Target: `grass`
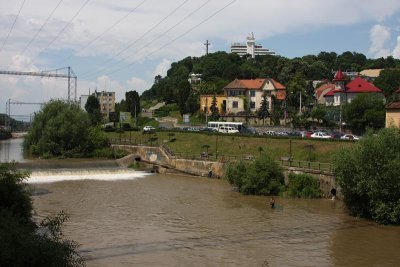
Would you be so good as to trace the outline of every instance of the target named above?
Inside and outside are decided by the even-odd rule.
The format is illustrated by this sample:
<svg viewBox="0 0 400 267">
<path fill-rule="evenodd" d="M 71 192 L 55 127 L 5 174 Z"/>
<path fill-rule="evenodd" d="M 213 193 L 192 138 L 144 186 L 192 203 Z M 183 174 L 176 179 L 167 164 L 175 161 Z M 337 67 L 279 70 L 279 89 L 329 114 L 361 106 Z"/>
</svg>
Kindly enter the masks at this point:
<svg viewBox="0 0 400 267">
<path fill-rule="evenodd" d="M 277 159 L 290 156 L 290 146 L 293 160 L 308 161 L 309 157 L 311 161 L 330 163 L 334 152 L 343 147 L 351 147 L 355 143 L 346 141 L 305 139 L 295 138 L 291 139 L 287 138 L 280 138 L 268 136 L 250 136 L 211 134 L 184 132 L 175 132 L 175 142 L 167 142 L 171 137 L 168 136 L 169 131 L 158 131 L 155 135 L 159 144 L 165 143 L 173 152 L 190 153 L 199 154 L 206 150 L 202 145 L 209 145 L 208 153 L 214 155 L 218 149 L 218 156 L 259 156 L 261 147 L 261 152 L 269 153 L 273 158 Z M 143 144 L 148 143 L 149 135 L 145 134 L 141 132 L 107 133 L 109 138 L 125 140 Z"/>
</svg>

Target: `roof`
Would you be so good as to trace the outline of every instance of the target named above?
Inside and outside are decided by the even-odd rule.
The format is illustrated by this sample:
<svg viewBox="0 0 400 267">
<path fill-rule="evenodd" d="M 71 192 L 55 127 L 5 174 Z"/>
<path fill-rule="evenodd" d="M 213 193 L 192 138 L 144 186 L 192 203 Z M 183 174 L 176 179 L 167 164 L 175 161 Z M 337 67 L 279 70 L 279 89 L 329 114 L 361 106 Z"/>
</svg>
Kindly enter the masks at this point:
<svg viewBox="0 0 400 267">
<path fill-rule="evenodd" d="M 334 95 L 334 93 L 335 89 L 332 89 L 332 90 L 325 94 L 324 97 L 333 97 Z"/>
<path fill-rule="evenodd" d="M 380 74 L 380 72 L 384 69 L 367 69 L 360 72 L 361 77 L 362 76 L 364 76 L 374 78 L 378 77 Z"/>
<path fill-rule="evenodd" d="M 275 79 L 268 78 L 268 79 L 273 85 L 275 89 L 280 90 L 284 90 L 287 88 L 284 86 L 280 83 L 274 80 Z"/>
<path fill-rule="evenodd" d="M 365 80 L 360 77 L 356 77 L 355 79 L 346 84 L 346 92 L 349 93 L 383 93 L 381 89 L 378 88 L 371 83 Z"/>
<path fill-rule="evenodd" d="M 340 68 L 335 74 L 333 81 L 342 81 L 346 80 L 346 78 L 342 71 L 341 70 Z"/>
<path fill-rule="evenodd" d="M 323 95 L 324 91 L 327 91 L 328 92 L 335 88 L 335 85 L 331 83 L 326 83 L 328 84 L 324 84 L 319 87 L 315 90 L 317 98 L 319 98 Z"/>
<path fill-rule="evenodd" d="M 400 111 L 400 101 L 396 101 L 398 102 L 393 102 L 387 105 L 386 108 L 387 109 L 399 109 Z"/>
<path fill-rule="evenodd" d="M 250 89 L 257 90 L 261 90 L 266 80 L 267 79 L 260 79 L 246 80 L 242 80 L 236 79 L 224 87 L 224 89 L 245 89 L 249 90 Z"/>
</svg>

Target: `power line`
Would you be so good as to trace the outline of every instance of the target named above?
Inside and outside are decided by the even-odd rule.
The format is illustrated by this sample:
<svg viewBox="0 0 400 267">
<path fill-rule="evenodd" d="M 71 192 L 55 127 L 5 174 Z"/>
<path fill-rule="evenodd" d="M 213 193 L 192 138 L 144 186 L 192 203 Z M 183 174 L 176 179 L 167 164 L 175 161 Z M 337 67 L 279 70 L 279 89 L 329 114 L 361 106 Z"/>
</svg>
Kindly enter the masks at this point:
<svg viewBox="0 0 400 267">
<path fill-rule="evenodd" d="M 49 20 L 54 14 L 63 1 L 64 0 L 60 0 L 56 6 L 47 18 L 40 28 L 36 33 L 35 35 L 29 42 L 25 47 L 21 53 L 22 55 L 28 49 L 31 44 L 37 37 Z"/>
<path fill-rule="evenodd" d="M 10 35 L 13 29 L 20 14 L 22 10 L 26 0 L 23 0 L 23 1 L 18 12 L 17 16 L 15 17 L 14 21 L 6 38 L 3 43 L 1 49 L 0 47 L 0 52 L 1 52 L 7 42 Z"/>
<path fill-rule="evenodd" d="M 166 31 L 156 37 L 144 45 L 137 51 L 136 51 L 135 55 L 137 54 L 149 45 L 155 41 L 159 39 L 164 36 L 173 29 L 175 28 L 186 20 L 210 2 L 211 2 L 211 0 L 207 0 L 207 1 L 187 15 L 182 19 Z M 123 59 L 120 59 L 116 62 L 108 67 L 109 68 L 111 68 L 126 60 L 126 58 L 121 58 Z M 87 77 L 89 77 L 97 75 L 98 72 L 94 73 L 93 74 L 84 76 L 84 78 Z M 103 70 L 108 68 L 104 67 Z"/>
<path fill-rule="evenodd" d="M 66 29 L 73 20 L 79 15 L 82 10 L 87 4 L 90 0 L 86 0 L 84 3 L 70 20 L 57 35 L 44 49 L 39 52 L 35 58 L 36 59 L 38 55 L 42 54 L 42 53 L 50 47 L 59 37 Z"/>
<path fill-rule="evenodd" d="M 180 8 L 190 0 L 185 0 L 173 10 L 166 16 L 156 24 L 150 29 L 148 30 L 137 39 L 131 43 L 126 47 L 122 50 L 115 54 L 110 58 L 101 63 L 101 65 L 107 64 L 109 62 L 114 58 L 120 55 L 131 47 L 146 36 L 148 34 L 154 30 L 157 27 L 171 16 Z M 87 71 L 80 75 L 89 75 L 87 74 L 94 72 L 92 71 Z"/>
<path fill-rule="evenodd" d="M 98 35 L 87 43 L 78 49 L 78 52 L 83 50 L 103 36 L 108 32 L 119 24 L 130 15 L 135 11 L 148 0 L 144 0 L 141 2 L 135 7 L 122 17 L 116 22 L 99 35 Z M 74 53 L 72 52 L 66 57 L 59 62 L 59 63 L 67 60 L 71 58 L 72 57 Z"/>
<path fill-rule="evenodd" d="M 238 0 L 233 0 L 220 9 L 215 12 L 199 23 L 182 34 L 172 40 L 159 48 L 141 58 L 140 59 L 142 59 L 151 55 L 170 45 L 177 40 L 181 38 L 207 21 L 218 14 L 231 5 Z M 131 63 L 125 65 L 125 66 L 118 69 L 112 72 L 107 73 L 109 74 L 113 74 L 129 67 L 139 61 L 139 59 L 137 60 Z"/>
</svg>

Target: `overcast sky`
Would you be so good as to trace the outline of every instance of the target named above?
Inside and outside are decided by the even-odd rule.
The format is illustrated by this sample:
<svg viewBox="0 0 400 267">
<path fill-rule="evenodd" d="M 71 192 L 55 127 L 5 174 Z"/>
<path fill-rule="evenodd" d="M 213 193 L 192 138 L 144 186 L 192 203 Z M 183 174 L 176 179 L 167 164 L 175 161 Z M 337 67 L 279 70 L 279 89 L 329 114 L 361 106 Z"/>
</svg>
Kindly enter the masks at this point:
<svg viewBox="0 0 400 267">
<path fill-rule="evenodd" d="M 333 51 L 338 53 L 353 51 L 363 53 L 372 58 L 391 55 L 400 59 L 400 0 L 336 0 L 332 1 L 312 0 L 281 0 L 277 1 L 261 0 L 100 0 L 0 0 L 0 70 L 23 71 L 37 71 L 71 67 L 78 77 L 78 96 L 96 90 L 115 91 L 118 101 L 124 98 L 125 91 L 136 90 L 140 92 L 150 88 L 157 73 L 164 77 L 171 63 L 188 56 L 200 56 L 205 54 L 204 42 L 208 39 L 211 44 L 209 51 L 229 51 L 231 42 L 243 42 L 252 31 L 257 42 L 280 55 L 292 58 L 309 54 L 317 54 L 321 51 Z M 67 81 L 63 79 L 0 75 L 0 113 L 4 112 L 7 99 L 29 102 L 43 102 L 53 98 L 67 98 Z M 12 113 L 25 115 L 34 110 L 32 106 L 11 106 Z"/>
</svg>

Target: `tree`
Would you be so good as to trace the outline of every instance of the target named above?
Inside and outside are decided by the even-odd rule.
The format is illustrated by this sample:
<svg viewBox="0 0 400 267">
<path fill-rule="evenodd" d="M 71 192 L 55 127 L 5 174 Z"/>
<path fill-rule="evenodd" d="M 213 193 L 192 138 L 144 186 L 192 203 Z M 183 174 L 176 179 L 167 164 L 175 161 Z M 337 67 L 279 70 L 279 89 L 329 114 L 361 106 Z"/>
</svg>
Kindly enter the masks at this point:
<svg viewBox="0 0 400 267">
<path fill-rule="evenodd" d="M 288 82 L 287 89 L 288 94 L 287 99 L 288 104 L 296 110 L 300 107 L 300 94 L 302 97 L 302 104 L 304 107 L 304 103 L 306 103 L 306 97 L 305 90 L 307 86 L 306 79 L 305 81 L 304 76 L 303 76 L 298 73 Z"/>
<path fill-rule="evenodd" d="M 347 149 L 343 149 L 335 155 L 333 162 L 333 171 L 340 187 L 344 202 L 351 215 L 371 219 L 384 224 L 400 224 L 400 130 L 394 128 L 382 129 L 377 135 L 370 135 L 362 139 L 354 146 Z"/>
<path fill-rule="evenodd" d="M 211 121 L 218 121 L 219 117 L 220 117 L 219 113 L 219 109 L 217 105 L 217 102 L 215 94 L 212 99 L 211 105 L 210 108 L 211 113 L 210 118 Z"/>
<path fill-rule="evenodd" d="M 139 114 L 141 110 L 140 107 L 140 99 L 139 95 L 137 91 L 129 91 L 125 93 L 125 103 L 126 111 L 130 112 L 133 118 L 134 117 L 138 115 L 136 114 Z"/>
<path fill-rule="evenodd" d="M 264 92 L 261 104 L 261 106 L 258 111 L 257 113 L 258 117 L 259 118 L 263 120 L 263 124 L 265 124 L 265 117 L 266 119 L 269 115 L 269 110 L 268 112 L 269 106 L 269 104 L 267 100 L 266 94 Z"/>
<path fill-rule="evenodd" d="M 100 105 L 99 101 L 95 95 L 93 94 L 89 96 L 87 101 L 85 105 L 85 109 L 89 115 L 92 125 L 96 125 L 100 123 L 102 119 L 102 116 L 100 112 Z"/>
<path fill-rule="evenodd" d="M 257 158 L 252 162 L 247 164 L 242 161 L 231 163 L 228 166 L 224 177 L 232 184 L 238 187 L 238 190 L 242 193 L 248 195 L 277 195 L 284 184 L 284 177 L 280 167 L 272 157 L 264 154 Z"/>
<path fill-rule="evenodd" d="M 400 69 L 385 69 L 381 71 L 379 76 L 374 80 L 374 85 L 383 90 L 385 94 L 388 99 L 392 99 L 395 92 L 397 90 L 400 88 Z"/>
<path fill-rule="evenodd" d="M 371 94 L 360 94 L 348 104 L 345 104 L 343 108 L 343 118 L 347 125 L 349 125 L 352 131 L 357 134 L 361 134 L 365 132 L 368 127 L 375 129 L 379 129 L 384 127 L 385 121 L 385 105 L 382 97 L 377 95 Z"/>
<path fill-rule="evenodd" d="M 289 182 L 288 187 L 287 194 L 289 197 L 300 198 L 319 198 L 323 195 L 320 188 L 319 183 L 312 175 L 308 174 L 296 174 L 291 172 L 290 174 L 289 172 Z"/>
<path fill-rule="evenodd" d="M 313 109 L 312 108 L 311 115 L 312 118 L 317 120 L 319 124 L 320 121 L 324 121 L 326 115 L 326 111 L 324 107 L 320 106 L 318 106 Z"/>
<path fill-rule="evenodd" d="M 75 104 L 65 102 L 60 100 L 48 102 L 34 117 L 31 128 L 24 140 L 24 150 L 38 156 L 64 156 L 68 157 L 77 156 L 87 156 L 96 149 L 106 147 L 108 143 L 107 139 L 103 132 L 97 127 L 92 127 L 88 114 L 81 110 L 79 106 Z"/>
<path fill-rule="evenodd" d="M 199 102 L 198 95 L 193 92 L 195 91 L 192 90 L 186 102 L 186 109 L 189 113 L 193 114 L 199 110 Z"/>
<path fill-rule="evenodd" d="M 28 173 L 17 170 L 15 164 L 0 163 L 0 266 L 66 266 L 70 267 L 75 266 L 84 266 L 83 258 L 77 253 L 78 246 L 76 242 L 64 239 L 62 232 L 62 224 L 68 217 L 62 212 L 57 216 L 53 218 L 46 217 L 38 226 L 32 218 L 33 209 L 32 204 L 32 200 L 29 194 L 29 190 L 24 182 L 24 178 L 28 177 Z"/>
</svg>

